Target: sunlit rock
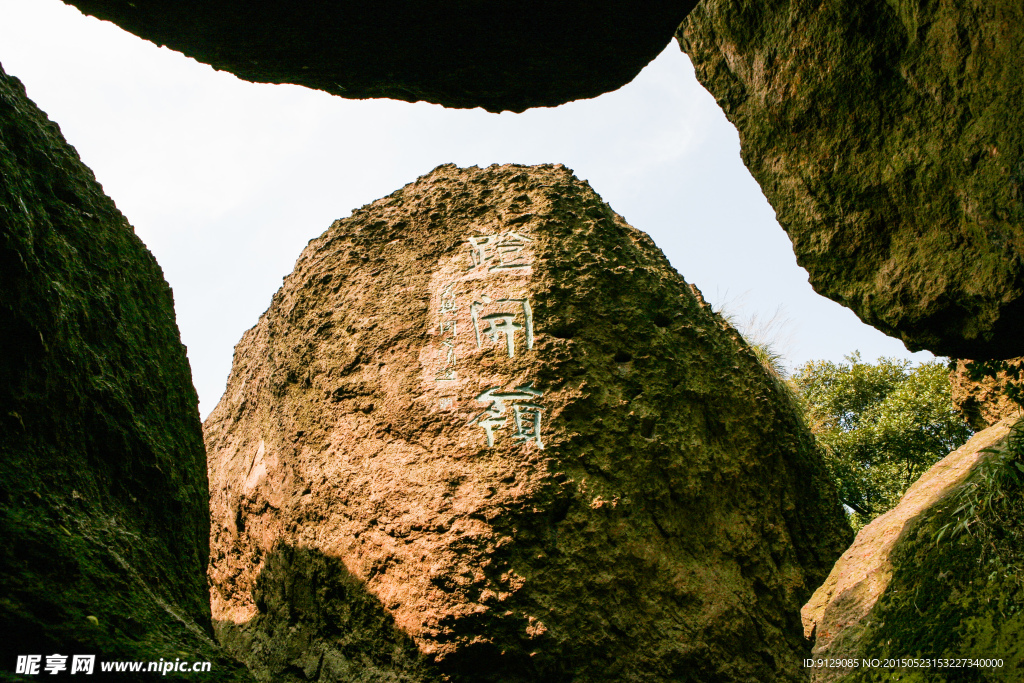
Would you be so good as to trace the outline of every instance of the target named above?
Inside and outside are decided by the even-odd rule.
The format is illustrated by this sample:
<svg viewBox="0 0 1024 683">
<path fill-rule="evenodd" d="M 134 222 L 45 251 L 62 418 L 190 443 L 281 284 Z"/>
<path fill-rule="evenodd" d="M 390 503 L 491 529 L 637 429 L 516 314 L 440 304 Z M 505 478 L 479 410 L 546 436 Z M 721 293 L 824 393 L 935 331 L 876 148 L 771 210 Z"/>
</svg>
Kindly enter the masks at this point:
<svg viewBox="0 0 1024 683">
<path fill-rule="evenodd" d="M 297 680 L 318 670 L 331 681 L 390 675 L 408 680 L 521 681 L 803 680 L 804 641 L 798 609 L 850 540 L 850 531 L 812 439 L 787 391 L 761 368 L 749 347 L 678 274 L 646 235 L 630 226 L 564 166 L 457 168 L 448 164 L 346 218 L 308 245 L 260 321 L 239 341 L 225 394 L 205 424 L 212 488 L 213 609 L 220 639 L 266 681 Z"/>
</svg>

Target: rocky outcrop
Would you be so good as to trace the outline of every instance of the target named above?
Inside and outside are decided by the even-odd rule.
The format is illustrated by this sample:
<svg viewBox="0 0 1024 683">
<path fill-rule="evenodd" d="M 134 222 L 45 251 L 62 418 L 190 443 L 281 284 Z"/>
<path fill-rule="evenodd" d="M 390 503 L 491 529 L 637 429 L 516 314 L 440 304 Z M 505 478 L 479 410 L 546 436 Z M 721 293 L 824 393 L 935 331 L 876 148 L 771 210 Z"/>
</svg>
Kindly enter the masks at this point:
<svg viewBox="0 0 1024 683">
<path fill-rule="evenodd" d="M 852 309 L 865 322 L 902 339 L 911 350 L 925 349 L 958 358 L 1006 358 L 1024 355 L 1024 140 L 1019 109 L 1024 93 L 1024 8 L 1018 0 L 915 2 L 907 0 L 759 0 L 739 3 L 726 0 L 705 0 L 682 24 L 676 37 L 695 65 L 697 75 L 739 130 L 743 159 L 763 189 L 816 291 Z"/>
<path fill-rule="evenodd" d="M 629 226 L 564 166 L 461 168 L 447 165 L 340 221 L 308 245 L 260 321 L 239 342 L 225 394 L 205 424 L 212 492 L 212 600 L 219 637 L 264 680 L 639 681 L 802 681 L 799 608 L 852 536 L 810 435 L 786 391 L 760 367 L 751 350 L 675 271 L 647 236 Z"/>
<path fill-rule="evenodd" d="M 1011 398 L 1007 390 L 1021 391 L 1024 368 L 1024 358 L 1009 359 L 1001 370 L 995 370 L 990 374 L 974 377 L 971 369 L 972 361 L 956 360 L 950 375 L 952 399 L 954 404 L 975 431 L 980 431 L 1006 418 L 1018 418 L 1022 416 L 1021 406 Z"/>
<path fill-rule="evenodd" d="M 244 670 L 213 644 L 205 572 L 208 555 L 208 493 L 201 430 L 188 362 L 176 328 L 171 291 L 154 259 L 54 125 L 27 98 L 20 82 L 0 71 L 0 362 L 0 620 L 3 669 L 10 675 L 19 656 L 64 654 L 65 675 L 71 671 L 73 655 L 97 655 L 93 673 L 98 676 L 104 660 L 211 661 L 210 680 L 248 680 Z"/>
<path fill-rule="evenodd" d="M 537 0 L 429 3 L 406 0 L 378 3 L 355 0 L 252 0 L 242 3 L 220 0 L 192 3 L 154 0 L 68 0 L 81 11 L 112 22 L 133 33 L 249 81 L 299 84 L 348 98 L 389 98 L 413 102 L 423 100 L 451 107 L 519 111 L 538 106 L 555 106 L 576 99 L 593 97 L 625 85 L 670 42 L 674 30 L 697 0 L 651 0 L 641 3 L 624 0 Z"/>
<path fill-rule="evenodd" d="M 1019 681 L 1024 671 L 1024 650 L 1019 647 L 1024 624 L 1020 610 L 1022 589 L 995 564 L 977 527 L 985 524 L 1020 527 L 1019 515 L 1008 521 L 995 518 L 994 506 L 986 510 L 971 508 L 971 534 L 949 528 L 965 515 L 962 501 L 956 497 L 967 486 L 979 487 L 978 466 L 997 456 L 993 449 L 1006 441 L 1014 419 L 1006 419 L 983 431 L 934 466 L 910 487 L 897 506 L 864 527 L 802 611 L 806 634 L 815 636 L 814 658 L 823 661 L 858 663 L 856 667 L 824 666 L 814 669 L 812 680 L 820 683 L 838 680 L 872 680 L 870 666 L 861 672 L 859 662 L 892 658 L 997 658 L 1004 663 L 999 667 L 960 666 L 961 670 L 987 668 L 985 680 Z M 944 681 L 941 665 L 908 667 L 929 673 L 927 680 Z"/>
</svg>

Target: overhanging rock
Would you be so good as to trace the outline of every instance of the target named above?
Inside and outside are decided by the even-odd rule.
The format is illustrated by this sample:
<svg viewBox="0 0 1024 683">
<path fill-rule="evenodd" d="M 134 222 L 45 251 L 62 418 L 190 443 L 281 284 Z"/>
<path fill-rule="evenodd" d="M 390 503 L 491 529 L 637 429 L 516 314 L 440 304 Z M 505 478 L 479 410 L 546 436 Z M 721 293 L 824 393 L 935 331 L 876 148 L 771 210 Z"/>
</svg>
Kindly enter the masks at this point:
<svg viewBox="0 0 1024 683">
<path fill-rule="evenodd" d="M 352 99 L 382 97 L 410 101 L 422 100 L 458 108 L 482 107 L 490 111 L 519 110 L 596 96 L 625 85 L 670 42 L 674 30 L 696 1 L 567 0 L 555 3 L 542 0 L 462 0 L 430 3 L 404 0 L 382 3 L 347 0 L 273 0 L 181 2 L 159 0 L 69 0 L 83 12 L 114 22 L 128 31 L 250 81 L 300 84 Z"/>
<path fill-rule="evenodd" d="M 816 291 L 850 308 L 865 322 L 904 341 L 908 348 L 959 358 L 986 359 L 1024 356 L 1024 128 L 1020 124 L 1020 104 L 1024 97 L 1024 6 L 1017 0 L 918 3 L 907 0 L 757 0 L 753 2 L 706 0 L 683 23 L 677 36 L 702 82 L 739 130 L 743 159 L 774 209 Z"/>
</svg>

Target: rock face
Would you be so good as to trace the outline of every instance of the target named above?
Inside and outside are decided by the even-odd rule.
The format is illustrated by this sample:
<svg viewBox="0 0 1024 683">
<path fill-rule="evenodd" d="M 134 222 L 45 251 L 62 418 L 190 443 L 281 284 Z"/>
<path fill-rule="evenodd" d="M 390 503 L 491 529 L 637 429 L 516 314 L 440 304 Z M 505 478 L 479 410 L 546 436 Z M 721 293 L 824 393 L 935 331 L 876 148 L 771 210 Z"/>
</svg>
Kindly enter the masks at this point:
<svg viewBox="0 0 1024 683">
<path fill-rule="evenodd" d="M 985 377 L 977 381 L 972 380 L 967 367 L 970 361 L 958 360 L 950 376 L 952 397 L 954 404 L 961 412 L 974 430 L 980 431 L 1008 417 L 1021 417 L 1021 407 L 1005 394 L 1009 385 L 1019 386 L 1021 374 L 1024 369 L 1024 357 L 1008 360 L 1007 370 L 995 373 L 995 377 Z"/>
<path fill-rule="evenodd" d="M 1001 658 L 1005 664 L 1002 670 L 985 672 L 996 678 L 973 678 L 969 680 L 1020 680 L 1024 670 L 1024 648 L 1020 637 L 1024 634 L 1024 616 L 1020 612 L 1021 586 L 1008 591 L 989 573 L 995 568 L 978 559 L 986 556 L 973 534 L 940 537 L 937 532 L 954 517 L 949 514 L 960 504 L 953 498 L 986 459 L 994 455 L 988 450 L 1006 440 L 1014 419 L 1006 419 L 975 435 L 968 443 L 936 464 L 909 489 L 897 506 L 864 527 L 802 611 L 806 634 L 815 634 L 814 658 L 850 661 L 875 658 Z M 869 669 L 831 667 L 812 670 L 814 682 L 872 680 Z M 922 669 L 932 677 L 913 680 L 943 681 L 941 668 Z M 1008 611 L 1012 619 L 1006 620 L 1006 604 L 1018 606 Z"/>
<path fill-rule="evenodd" d="M 68 674 L 75 654 L 96 654 L 95 674 L 105 659 L 211 661 L 210 680 L 248 680 L 248 675 L 213 644 L 204 570 L 208 559 L 208 492 L 200 422 L 187 359 L 176 328 L 171 291 L 154 259 L 54 125 L 28 100 L 20 83 L 0 70 L 0 357 L 0 573 L 3 670 L 12 672 L 18 655 L 65 655 Z"/>
<path fill-rule="evenodd" d="M 908 0 L 762 0 L 740 3 L 724 0 L 705 0 L 681 25 L 676 37 L 696 66 L 696 74 L 739 130 L 744 160 L 772 205 L 816 291 L 854 310 L 863 321 L 902 339 L 911 350 L 924 349 L 959 358 L 1006 358 L 1024 355 L 1024 138 L 1019 109 L 1024 93 L 1024 6 L 1018 0 L 915 2 Z"/>
<path fill-rule="evenodd" d="M 153 0 L 69 0 L 81 11 L 113 22 L 135 34 L 250 81 L 299 84 L 349 98 L 383 97 L 409 101 L 425 100 L 450 107 L 521 111 L 534 106 L 556 106 L 571 100 L 596 96 L 625 85 L 670 42 L 674 30 L 697 0 L 652 0 L 640 3 L 623 0 L 517 0 L 462 0 L 440 3 L 399 0 L 383 4 L 356 0 L 253 0 L 243 3 L 222 0 L 193 3 Z"/>
<path fill-rule="evenodd" d="M 447 165 L 340 221 L 308 245 L 260 321 L 238 343 L 226 393 L 205 424 L 212 492 L 212 600 L 219 637 L 264 680 L 647 681 L 803 681 L 799 606 L 852 537 L 812 439 L 787 394 L 764 372 L 745 343 L 671 267 L 647 236 L 629 226 L 564 166 L 460 168 Z"/>
</svg>

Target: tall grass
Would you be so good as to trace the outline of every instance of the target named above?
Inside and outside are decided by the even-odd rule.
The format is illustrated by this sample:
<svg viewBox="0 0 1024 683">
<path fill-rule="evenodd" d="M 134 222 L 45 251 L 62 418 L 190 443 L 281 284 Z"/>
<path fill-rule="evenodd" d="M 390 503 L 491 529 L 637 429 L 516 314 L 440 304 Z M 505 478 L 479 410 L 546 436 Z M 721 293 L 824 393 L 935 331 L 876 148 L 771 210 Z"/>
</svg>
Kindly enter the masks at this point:
<svg viewBox="0 0 1024 683">
<path fill-rule="evenodd" d="M 787 383 L 790 373 L 787 363 L 787 354 L 793 345 L 792 332 L 792 321 L 785 313 L 784 308 L 780 305 L 770 316 L 757 312 L 745 312 L 743 304 L 744 296 L 723 300 L 715 307 L 718 314 L 730 325 L 737 330 L 752 350 L 756 358 L 764 369 L 776 380 L 791 390 Z"/>
</svg>

